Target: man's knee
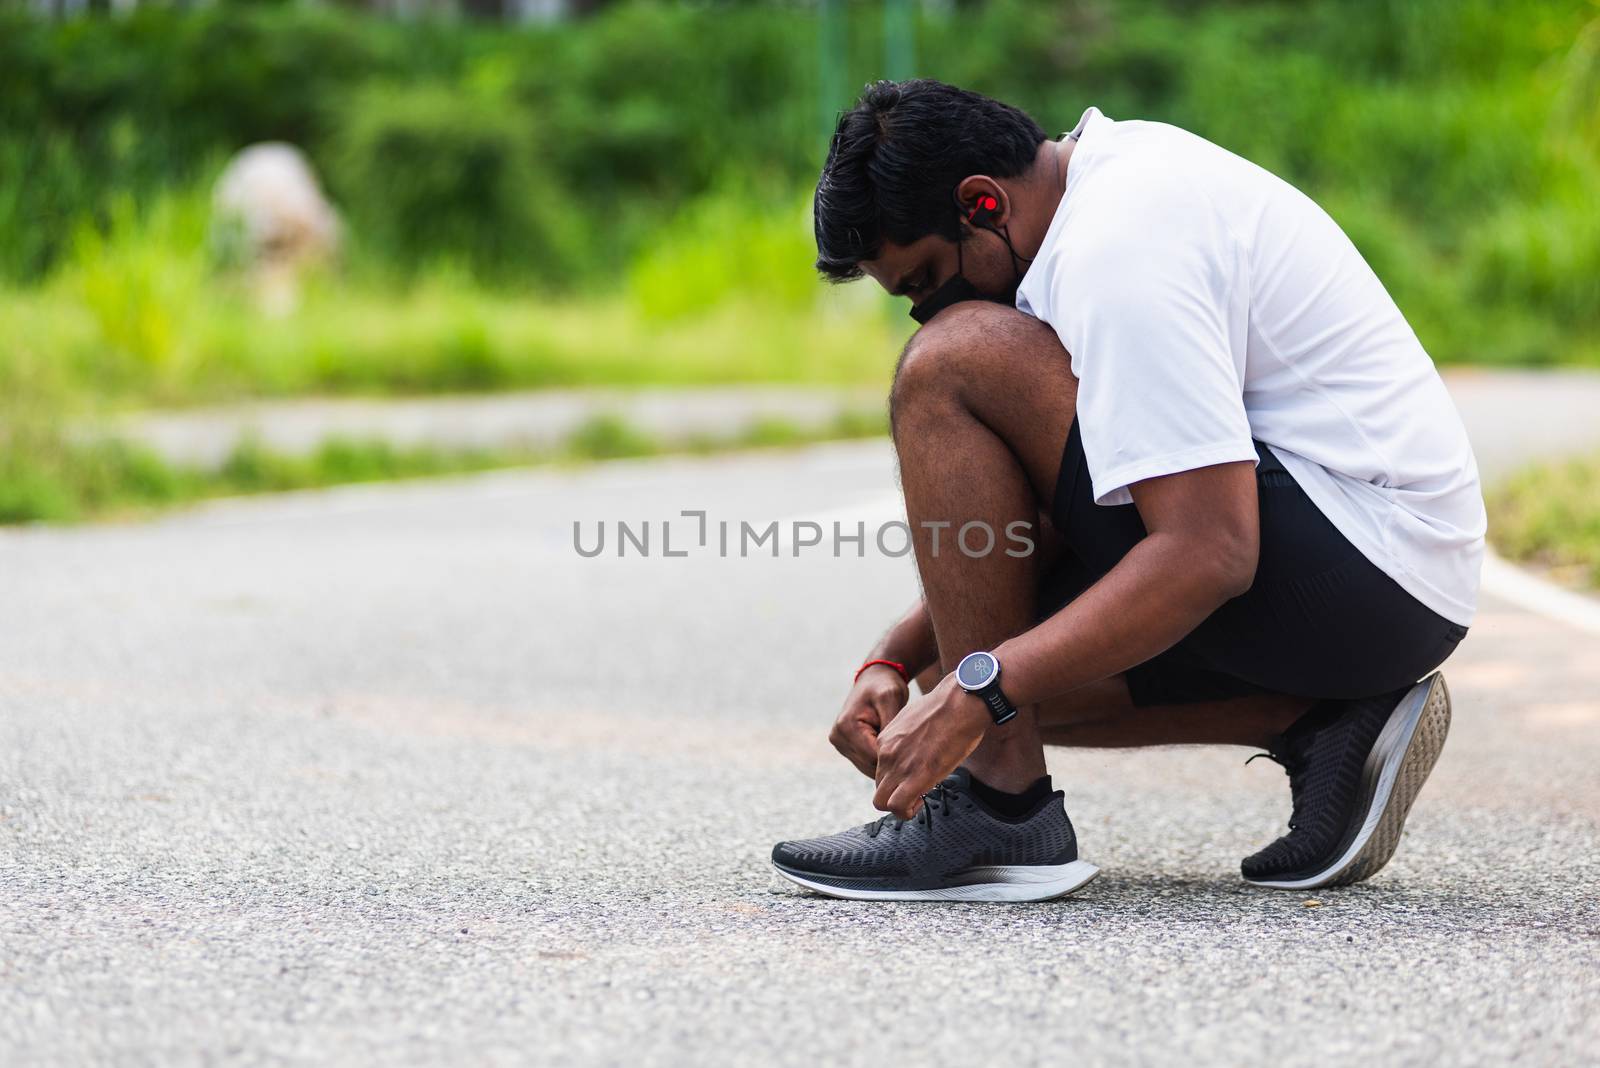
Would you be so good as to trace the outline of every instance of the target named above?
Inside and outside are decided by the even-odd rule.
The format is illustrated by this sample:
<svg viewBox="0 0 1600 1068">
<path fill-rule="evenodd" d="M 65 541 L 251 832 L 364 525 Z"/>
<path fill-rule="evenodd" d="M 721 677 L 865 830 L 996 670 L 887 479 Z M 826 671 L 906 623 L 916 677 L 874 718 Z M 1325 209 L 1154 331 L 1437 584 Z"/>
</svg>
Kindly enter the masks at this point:
<svg viewBox="0 0 1600 1068">
<path fill-rule="evenodd" d="M 894 371 L 894 385 L 890 392 L 890 415 L 899 420 L 937 400 L 960 400 L 970 396 L 972 386 L 995 374 L 1008 374 L 1008 366 L 1036 360 L 1042 350 L 1061 350 L 1061 344 L 1049 326 L 1011 307 L 990 301 L 965 301 L 941 312 L 909 338 Z"/>
<path fill-rule="evenodd" d="M 890 398 L 891 418 L 898 420 L 942 402 L 955 401 L 973 407 L 985 387 L 1024 391 L 1032 387 L 1034 378 L 1054 366 L 1056 374 L 1070 376 L 1070 364 L 1053 330 L 1046 324 L 1011 307 L 988 301 L 969 301 L 947 308 L 915 333 L 907 343 L 898 362 Z"/>
</svg>

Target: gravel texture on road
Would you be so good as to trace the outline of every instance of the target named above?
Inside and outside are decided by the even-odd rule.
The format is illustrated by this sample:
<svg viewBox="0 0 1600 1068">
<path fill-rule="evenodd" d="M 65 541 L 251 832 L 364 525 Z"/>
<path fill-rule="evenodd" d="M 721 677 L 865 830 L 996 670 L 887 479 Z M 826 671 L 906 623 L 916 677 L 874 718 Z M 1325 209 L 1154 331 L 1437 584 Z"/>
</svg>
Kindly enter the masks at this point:
<svg viewBox="0 0 1600 1068">
<path fill-rule="evenodd" d="M 892 483 L 892 458 L 883 442 L 702 460 L 670 460 L 228 502 L 149 523 L 0 533 L 0 1063 L 374 1063 L 795 1064 L 868 1063 L 1573 1064 L 1592 1058 L 1600 1036 L 1600 664 L 1591 639 L 1491 600 L 1447 671 L 1457 702 L 1453 733 L 1391 865 L 1366 885 L 1314 894 L 1261 891 L 1239 881 L 1237 860 L 1280 832 L 1289 808 L 1285 776 L 1242 750 L 1051 751 L 1051 767 L 1100 878 L 1071 899 L 1039 905 L 884 905 L 813 898 L 775 878 L 766 861 L 773 840 L 833 831 L 870 818 L 870 784 L 830 751 L 824 735 L 862 652 L 916 591 L 910 559 L 829 552 L 720 558 L 716 524 L 868 512 Z M 572 546 L 575 519 L 590 544 L 599 522 L 654 520 L 650 558 L 604 556 L 584 560 Z M 687 508 L 708 511 L 710 549 L 695 546 L 695 520 L 678 517 L 666 559 L 659 524 Z"/>
</svg>

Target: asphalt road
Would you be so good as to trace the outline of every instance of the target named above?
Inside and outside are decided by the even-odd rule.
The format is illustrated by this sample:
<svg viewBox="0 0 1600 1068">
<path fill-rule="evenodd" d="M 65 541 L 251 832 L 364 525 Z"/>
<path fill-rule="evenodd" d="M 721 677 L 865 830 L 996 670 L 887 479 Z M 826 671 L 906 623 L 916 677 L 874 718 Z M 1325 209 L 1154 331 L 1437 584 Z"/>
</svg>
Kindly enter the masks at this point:
<svg viewBox="0 0 1600 1068">
<path fill-rule="evenodd" d="M 1105 873 L 1075 898 L 1041 905 L 886 905 L 814 899 L 773 878 L 765 857 L 774 839 L 832 831 L 871 816 L 869 784 L 830 752 L 823 735 L 861 651 L 915 590 L 909 559 L 825 555 L 725 559 L 709 549 L 674 558 L 614 558 L 584 559 L 572 547 L 572 521 L 660 520 L 700 508 L 715 522 L 874 512 L 891 477 L 886 447 L 876 443 L 721 459 L 640 463 L 226 503 L 149 523 L 0 533 L 0 1063 L 851 1063 L 1580 1063 L 1600 1044 L 1600 661 L 1591 638 L 1492 600 L 1448 671 L 1457 698 L 1455 729 L 1394 862 L 1370 884 L 1308 896 L 1246 888 L 1237 859 L 1277 834 L 1288 810 L 1284 775 L 1242 751 L 1052 752 L 1085 853 Z M 693 521 L 678 520 L 673 549 L 692 542 Z"/>
</svg>

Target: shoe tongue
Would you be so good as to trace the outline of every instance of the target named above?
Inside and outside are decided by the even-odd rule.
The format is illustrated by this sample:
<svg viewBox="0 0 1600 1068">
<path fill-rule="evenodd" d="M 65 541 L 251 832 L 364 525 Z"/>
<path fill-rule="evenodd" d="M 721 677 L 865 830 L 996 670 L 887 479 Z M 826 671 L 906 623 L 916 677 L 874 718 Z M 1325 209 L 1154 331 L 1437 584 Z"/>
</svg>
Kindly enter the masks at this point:
<svg viewBox="0 0 1600 1068">
<path fill-rule="evenodd" d="M 1303 758 L 1319 732 L 1337 720 L 1343 709 L 1343 702 L 1325 701 L 1315 705 L 1291 725 L 1283 736 L 1281 748 L 1275 755 L 1294 759 Z"/>
<path fill-rule="evenodd" d="M 971 774 L 965 767 L 959 767 L 944 779 L 940 785 L 955 791 L 970 793 Z"/>
</svg>

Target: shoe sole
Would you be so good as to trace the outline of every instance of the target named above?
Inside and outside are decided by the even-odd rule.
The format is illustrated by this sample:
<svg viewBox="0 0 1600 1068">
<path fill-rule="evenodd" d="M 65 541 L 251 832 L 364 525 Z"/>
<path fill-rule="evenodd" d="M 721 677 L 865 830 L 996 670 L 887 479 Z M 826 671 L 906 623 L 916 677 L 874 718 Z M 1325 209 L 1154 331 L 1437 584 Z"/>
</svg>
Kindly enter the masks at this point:
<svg viewBox="0 0 1600 1068">
<path fill-rule="evenodd" d="M 1346 885 L 1367 879 L 1384 867 L 1398 847 L 1408 813 L 1443 748 L 1451 721 L 1450 693 L 1442 675 L 1436 672 L 1413 687 L 1397 706 L 1374 745 L 1363 770 L 1362 789 L 1366 800 L 1364 820 L 1357 832 L 1333 863 L 1315 875 L 1295 880 L 1246 879 L 1253 884 L 1264 887 L 1299 890 Z"/>
<path fill-rule="evenodd" d="M 826 896 L 855 900 L 904 901 L 969 901 L 1028 902 L 1049 900 L 1071 894 L 1099 875 L 1099 868 L 1080 860 L 1060 865 L 1021 866 L 995 866 L 970 869 L 959 877 L 965 881 L 957 885 L 925 889 L 877 889 L 832 885 L 805 874 L 774 863 L 774 867 L 783 877 L 800 886 Z"/>
</svg>

